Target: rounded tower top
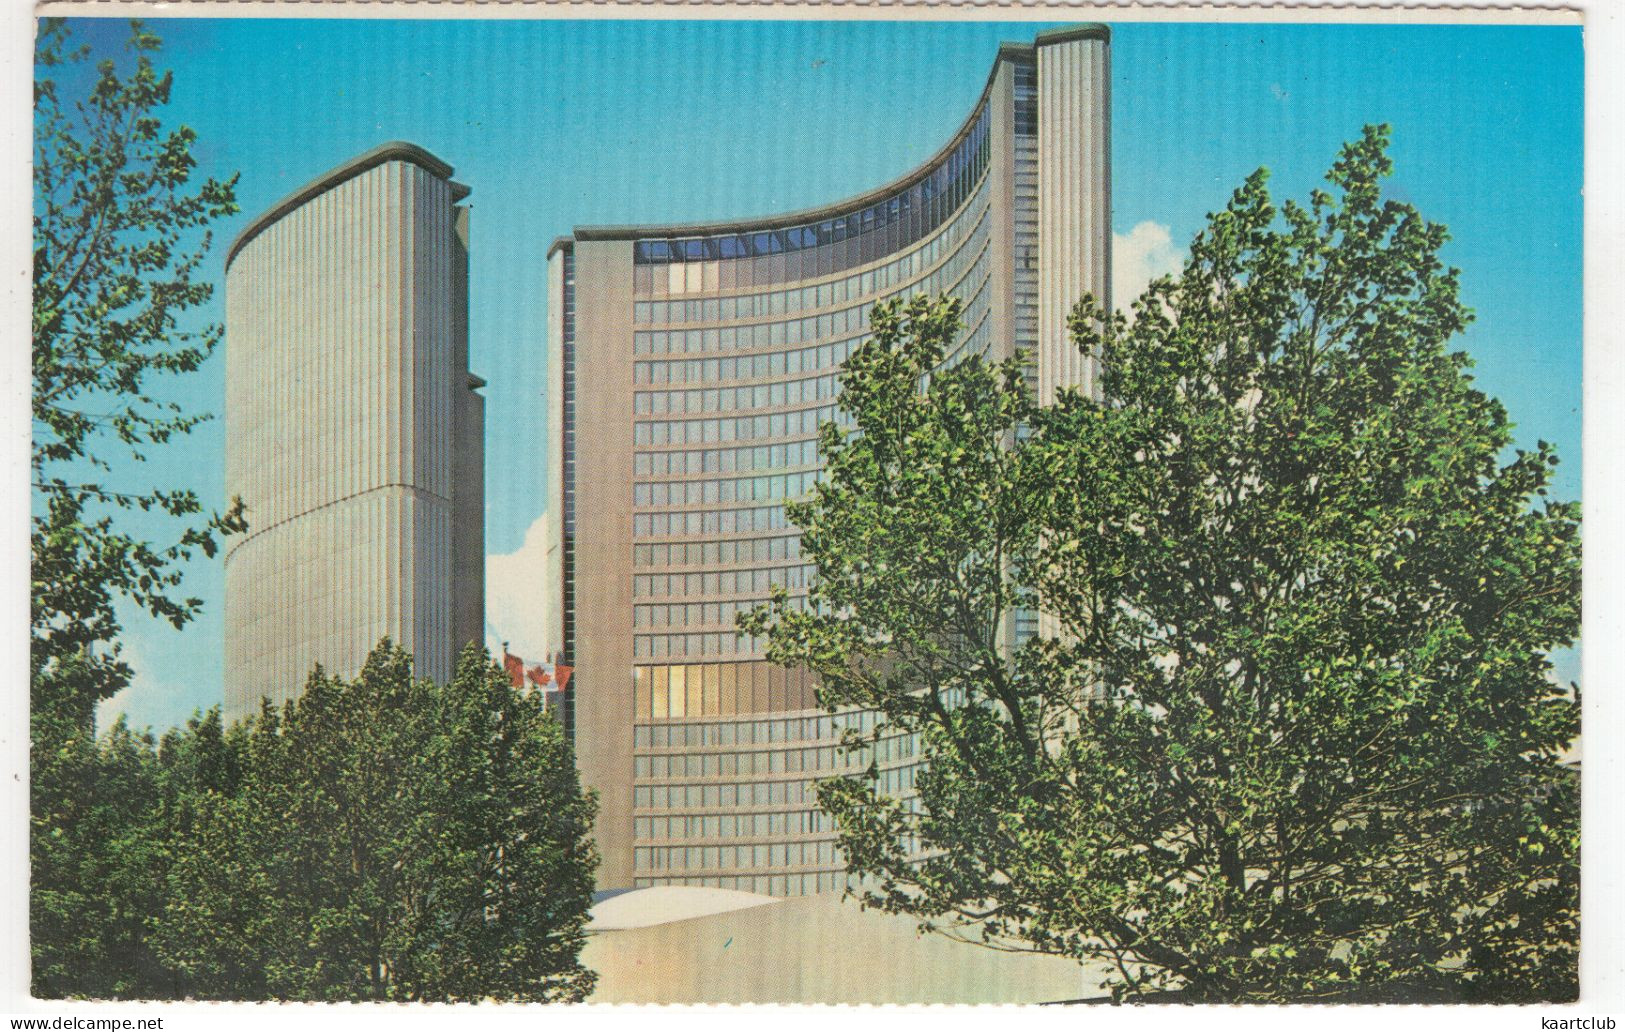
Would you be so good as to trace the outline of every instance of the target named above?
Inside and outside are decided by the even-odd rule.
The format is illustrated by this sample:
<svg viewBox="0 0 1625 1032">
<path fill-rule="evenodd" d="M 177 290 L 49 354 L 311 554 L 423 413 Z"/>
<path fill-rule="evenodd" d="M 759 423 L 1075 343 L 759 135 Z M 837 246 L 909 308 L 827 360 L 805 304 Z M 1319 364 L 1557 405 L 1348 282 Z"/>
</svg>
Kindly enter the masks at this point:
<svg viewBox="0 0 1625 1032">
<path fill-rule="evenodd" d="M 449 181 L 454 171 L 451 165 L 417 144 L 397 140 L 383 143 L 348 160 L 311 180 L 286 196 L 253 220 L 235 237 L 226 254 L 225 266 L 228 270 L 239 251 L 266 228 L 313 198 L 379 165 L 394 161 L 415 164 L 439 178 Z M 460 200 L 470 192 L 468 187 L 453 182 L 453 200 Z"/>
</svg>

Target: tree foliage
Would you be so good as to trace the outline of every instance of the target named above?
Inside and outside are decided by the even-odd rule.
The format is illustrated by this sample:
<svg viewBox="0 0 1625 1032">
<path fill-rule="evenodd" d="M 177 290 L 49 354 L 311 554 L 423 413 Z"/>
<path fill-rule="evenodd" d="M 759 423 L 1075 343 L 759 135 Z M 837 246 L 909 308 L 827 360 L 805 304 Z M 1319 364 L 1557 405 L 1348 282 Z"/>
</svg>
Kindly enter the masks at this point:
<svg viewBox="0 0 1625 1032">
<path fill-rule="evenodd" d="M 1439 260 L 1447 231 L 1379 191 L 1390 165 L 1383 126 L 1343 149 L 1323 191 L 1277 209 L 1256 172 L 1195 240 L 1182 274 L 1153 283 L 1127 316 L 1084 298 L 1071 317 L 1075 344 L 1101 361 L 1105 402 L 1064 391 L 1052 408 L 1034 405 L 1016 359 L 940 366 L 959 329 L 957 302 L 921 299 L 876 308 L 873 337 L 850 358 L 842 390 L 856 433 L 821 432 L 828 480 L 790 513 L 819 572 L 806 607 L 781 599 L 745 622 L 771 638 L 771 657 L 817 670 L 824 704 L 878 707 L 894 729 L 919 733 L 929 762 L 910 800 L 878 794 L 873 776 L 825 781 L 819 791 L 869 903 L 982 942 L 1107 962 L 1117 997 L 1169 992 L 1201 1000 L 1560 999 L 1576 995 L 1578 780 L 1558 761 L 1578 732 L 1577 692 L 1553 683 L 1547 653 L 1574 641 L 1579 617 L 1579 507 L 1545 499 L 1554 449 L 1514 450 L 1506 410 L 1473 386 L 1466 355 L 1446 348 L 1471 318 L 1458 299 L 1458 273 Z M 1009 630 L 1017 612 L 1043 612 L 1043 633 L 1012 648 Z"/>
<path fill-rule="evenodd" d="M 410 656 L 385 641 L 353 682 L 313 673 L 300 697 L 279 712 L 269 705 L 234 741 L 243 775 L 235 789 L 208 789 L 187 800 L 176 827 L 165 909 L 156 926 L 156 952 L 202 998 L 324 1000 L 576 1000 L 586 997 L 595 979 L 578 962 L 597 858 L 588 838 L 595 805 L 581 789 L 563 732 L 536 695 L 518 692 L 477 645 L 465 650 L 449 687 L 411 678 Z"/>
<path fill-rule="evenodd" d="M 113 641 L 119 631 L 112 603 L 120 595 L 179 627 L 197 614 L 200 600 L 173 596 L 181 578 L 179 564 L 197 552 L 213 557 L 218 534 L 243 530 L 240 507 L 186 526 L 172 545 L 157 547 L 116 530 L 111 510 L 159 511 L 189 521 L 203 511 L 195 492 L 185 489 L 132 489 L 107 483 L 116 463 L 145 461 L 147 449 L 188 432 L 207 417 L 148 394 L 152 377 L 193 372 L 211 354 L 223 331 L 217 324 L 190 329 L 184 315 L 210 298 L 213 284 L 194 278 L 210 244 L 207 223 L 236 212 L 235 177 L 194 184 L 193 130 L 164 131 L 157 113 L 169 100 L 173 77 L 152 64 L 160 40 L 136 21 L 128 44 L 135 61 L 126 75 L 112 58 L 101 59 L 81 96 L 63 96 L 59 72 L 72 84 L 86 77 L 89 47 L 72 47 L 65 22 L 42 21 L 36 49 L 34 187 L 32 478 L 37 501 L 32 531 L 35 694 L 46 683 L 76 704 L 80 715 L 127 683 L 128 671 L 111 648 L 96 654 L 90 646 Z"/>
<path fill-rule="evenodd" d="M 152 739 L 132 732 L 121 719 L 98 739 L 88 737 L 65 747 L 52 768 L 50 828 L 35 820 L 35 869 L 30 891 L 33 952 L 33 992 L 40 996 L 117 996 L 142 994 L 155 977 L 144 942 L 144 923 L 157 891 L 149 877 L 156 841 L 149 837 L 151 808 L 158 791 Z M 41 865 L 40 856 L 49 857 L 49 866 Z"/>
<path fill-rule="evenodd" d="M 80 965 L 35 966 L 37 995 L 254 1000 L 582 1000 L 595 978 L 578 963 L 597 859 L 589 837 L 595 803 L 581 788 L 564 731 L 535 695 L 519 692 L 476 645 L 464 652 L 451 685 L 412 679 L 410 656 L 385 640 L 351 682 L 315 671 L 297 700 L 226 729 L 214 711 L 154 743 L 117 725 L 101 739 L 95 792 L 86 792 L 84 823 L 107 838 L 108 849 L 83 853 L 80 875 L 100 889 L 55 936 L 72 944 Z"/>
<path fill-rule="evenodd" d="M 104 824 L 139 797 L 126 795 L 137 740 L 122 728 L 100 743 L 94 738 L 94 706 L 127 685 L 132 672 L 119 653 L 117 604 L 121 598 L 178 627 L 197 615 L 199 599 L 179 596 L 183 564 L 197 553 L 214 556 L 219 536 L 245 529 L 239 505 L 206 518 L 195 491 L 132 486 L 131 469 L 151 448 L 189 431 L 205 417 L 153 397 L 150 380 L 196 370 L 219 340 L 219 327 L 190 328 L 184 316 L 210 296 L 212 287 L 194 276 L 209 246 L 206 223 L 236 211 L 233 178 L 195 184 L 191 129 L 163 130 L 157 113 L 168 102 L 172 78 L 152 65 L 159 40 L 138 23 L 132 23 L 129 61 L 102 60 L 91 70 L 89 48 L 73 45 L 64 22 L 49 18 L 41 24 L 36 49 L 33 229 L 31 609 L 31 928 L 38 986 L 72 987 L 120 945 L 95 940 L 91 930 L 109 927 L 86 916 L 106 911 L 102 878 L 114 863 Z M 119 510 L 162 512 L 183 522 L 174 542 L 159 546 L 129 532 Z"/>
<path fill-rule="evenodd" d="M 227 730 L 214 712 L 155 742 L 120 723 L 97 738 L 94 707 L 130 682 L 118 645 L 120 600 L 180 628 L 197 615 L 202 602 L 180 594 L 185 562 L 216 555 L 220 536 L 245 531 L 240 502 L 209 516 L 191 489 L 131 486 L 148 453 L 209 418 L 160 399 L 156 379 L 196 371 L 220 341 L 220 326 L 193 327 L 186 316 L 213 293 L 198 271 L 210 247 L 209 222 L 236 212 L 235 178 L 197 180 L 193 130 L 162 128 L 173 79 L 152 63 L 160 40 L 134 21 L 126 59 L 96 62 L 59 19 L 43 21 L 37 42 L 35 91 L 31 671 L 31 928 L 34 992 L 39 996 L 351 999 L 581 999 L 594 980 L 577 962 L 596 859 L 587 836 L 593 814 L 560 727 L 475 650 L 465 653 L 451 686 L 411 680 L 409 656 L 385 643 L 353 683 L 315 673 L 302 700 Z M 131 511 L 165 514 L 181 524 L 174 542 L 157 546 L 128 531 Z"/>
</svg>

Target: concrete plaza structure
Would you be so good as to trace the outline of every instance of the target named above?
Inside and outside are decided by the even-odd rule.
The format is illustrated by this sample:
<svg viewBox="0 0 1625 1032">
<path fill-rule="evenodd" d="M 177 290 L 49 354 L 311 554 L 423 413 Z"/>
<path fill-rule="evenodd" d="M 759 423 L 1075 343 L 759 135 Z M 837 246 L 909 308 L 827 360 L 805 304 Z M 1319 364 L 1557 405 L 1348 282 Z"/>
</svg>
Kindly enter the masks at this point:
<svg viewBox="0 0 1625 1032">
<path fill-rule="evenodd" d="M 225 714 L 231 720 L 257 711 L 263 697 L 279 703 L 299 693 L 313 665 L 350 677 L 381 638 L 388 636 L 413 652 L 417 674 L 447 680 L 460 647 L 483 638 L 483 402 L 468 366 L 468 209 L 458 204 L 470 191 L 451 180 L 452 166 L 410 143 L 389 143 L 367 152 L 312 181 L 251 222 L 232 244 L 226 260 L 226 490 L 246 502 L 249 533 L 231 539 L 226 557 Z"/>
<path fill-rule="evenodd" d="M 1078 26 L 1000 47 L 982 95 L 957 133 L 926 164 L 862 196 L 794 214 L 713 224 L 578 228 L 548 252 L 551 494 L 550 586 L 560 601 L 550 636 L 576 670 L 568 714 L 584 781 L 599 793 L 600 887 L 704 886 L 781 897 L 831 892 L 846 881 L 834 829 L 813 798 L 817 779 L 877 764 L 882 791 L 907 797 L 920 763 L 914 739 L 894 734 L 861 756 L 838 749 L 844 728 L 871 729 L 874 712 L 828 714 L 817 708 L 812 678 L 765 663 L 761 642 L 736 635 L 735 616 L 763 602 L 775 585 L 804 598 L 810 574 L 783 503 L 810 490 L 822 468 L 814 438 L 820 422 L 839 419 L 837 374 L 849 353 L 866 339 L 872 305 L 894 297 L 947 291 L 964 301 L 965 330 L 945 360 L 1029 353 L 1033 388 L 1044 402 L 1063 386 L 1096 392 L 1094 365 L 1068 342 L 1065 313 L 1084 292 L 1110 298 L 1109 33 L 1103 26 Z M 1023 612 L 1006 627 L 1012 642 L 1037 632 L 1039 614 Z"/>
<path fill-rule="evenodd" d="M 863 909 L 833 893 L 793 897 L 775 897 L 715 888 L 660 886 L 612 896 L 595 905 L 581 962 L 598 975 L 591 1003 L 748 1004 L 862 1004 L 1055 1003 L 1100 998 L 1107 968 L 1100 964 L 1083 965 L 1064 957 L 996 950 L 934 932 L 921 932 L 917 919 Z"/>
</svg>

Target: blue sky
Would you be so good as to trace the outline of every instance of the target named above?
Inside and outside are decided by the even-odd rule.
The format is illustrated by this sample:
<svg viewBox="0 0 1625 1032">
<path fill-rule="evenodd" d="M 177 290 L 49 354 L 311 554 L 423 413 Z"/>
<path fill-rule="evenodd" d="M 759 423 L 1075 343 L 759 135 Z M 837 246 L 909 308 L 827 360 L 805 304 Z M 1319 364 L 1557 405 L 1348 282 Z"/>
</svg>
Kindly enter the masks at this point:
<svg viewBox="0 0 1625 1032">
<path fill-rule="evenodd" d="M 576 224 L 701 220 L 802 208 L 863 191 L 925 160 L 957 128 L 980 92 L 1000 40 L 1026 41 L 1050 23 L 652 22 L 155 19 L 176 85 L 168 118 L 194 127 L 203 171 L 217 176 L 240 170 L 241 215 L 218 227 L 209 272 L 218 282 L 225 245 L 248 220 L 315 175 L 386 139 L 411 139 L 449 161 L 473 191 L 472 362 L 487 380 L 487 549 L 492 555 L 518 551 L 546 498 L 544 250 Z M 1445 258 L 1464 270 L 1464 297 L 1478 317 L 1460 344 L 1476 358 L 1479 384 L 1507 404 L 1521 443 L 1554 440 L 1563 456 L 1555 494 L 1580 497 L 1582 50 L 1578 28 L 1117 24 L 1113 26 L 1113 193 L 1118 281 L 1129 284 L 1171 267 L 1204 219 L 1254 167 L 1269 166 L 1276 197 L 1303 197 L 1365 122 L 1394 125 L 1392 192 L 1452 230 Z M 130 615 L 128 640 L 139 683 L 109 708 L 161 729 L 220 699 L 222 570 L 216 561 L 195 563 L 187 587 L 206 601 L 206 614 L 182 632 Z M 213 505 L 223 504 L 223 442 L 219 421 L 159 453 L 141 474 L 152 482 L 192 484 Z M 172 395 L 194 407 L 219 411 L 224 364 L 220 354 Z M 78 20 L 75 31 L 109 54 L 123 44 L 123 21 Z M 1576 657 L 1563 656 L 1561 674 L 1578 679 Z"/>
</svg>

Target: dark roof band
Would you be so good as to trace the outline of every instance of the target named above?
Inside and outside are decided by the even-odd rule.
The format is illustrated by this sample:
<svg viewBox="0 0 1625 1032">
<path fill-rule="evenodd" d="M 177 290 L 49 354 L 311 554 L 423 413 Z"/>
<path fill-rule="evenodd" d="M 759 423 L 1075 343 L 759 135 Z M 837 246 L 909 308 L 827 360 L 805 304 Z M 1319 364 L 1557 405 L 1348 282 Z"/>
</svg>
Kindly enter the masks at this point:
<svg viewBox="0 0 1625 1032">
<path fill-rule="evenodd" d="M 841 217 L 906 190 L 935 171 L 972 131 L 989 98 L 1000 64 L 1008 59 L 1032 57 L 1039 47 L 1081 39 L 1110 40 L 1110 27 L 1100 23 L 1085 23 L 1041 31 L 1032 43 L 1002 42 L 983 89 L 971 112 L 953 136 L 929 159 L 886 184 L 857 195 L 833 203 L 777 215 L 702 223 L 577 226 L 569 237 L 557 238 L 547 252 L 549 256 L 565 241 L 605 241 L 718 236 L 790 228 Z"/>
<path fill-rule="evenodd" d="M 935 171 L 970 133 L 988 101 L 1000 62 L 1011 56 L 1030 56 L 1034 51 L 1032 45 L 1003 43 L 983 90 L 967 118 L 946 144 L 926 161 L 882 186 L 833 203 L 776 215 L 705 223 L 581 226 L 574 228 L 572 239 L 580 241 L 699 237 L 766 231 L 795 227 L 849 214 L 906 190 Z"/>
<path fill-rule="evenodd" d="M 454 171 L 452 166 L 418 145 L 403 141 L 390 141 L 373 148 L 324 173 L 285 197 L 248 224 L 234 239 L 224 260 L 228 270 L 237 253 L 252 239 L 272 224 L 313 198 L 352 178 L 388 162 L 399 161 L 417 165 L 440 179 L 449 181 Z M 451 182 L 454 202 L 470 194 L 470 188 L 462 184 Z"/>
</svg>

